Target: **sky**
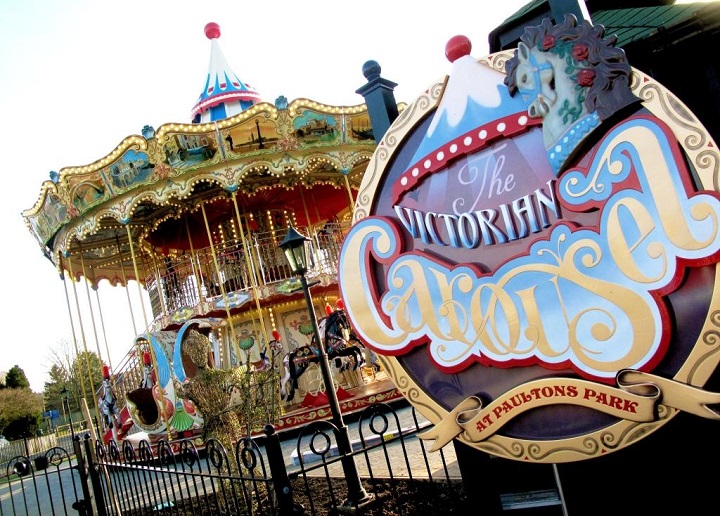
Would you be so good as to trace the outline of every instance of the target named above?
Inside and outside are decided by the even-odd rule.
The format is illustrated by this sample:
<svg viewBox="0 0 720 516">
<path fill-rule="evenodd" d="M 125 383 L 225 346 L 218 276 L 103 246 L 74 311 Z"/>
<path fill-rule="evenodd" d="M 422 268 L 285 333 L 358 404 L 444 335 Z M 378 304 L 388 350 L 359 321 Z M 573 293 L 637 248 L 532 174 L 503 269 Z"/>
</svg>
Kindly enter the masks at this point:
<svg viewBox="0 0 720 516">
<path fill-rule="evenodd" d="M 0 262 L 5 326 L 0 347 L 0 373 L 18 364 L 24 371 L 34 392 L 42 392 L 53 357 L 63 341 L 100 353 L 103 360 L 115 368 L 131 348 L 136 333 L 144 330 L 138 301 L 121 288 L 104 285 L 88 294 L 83 284 L 77 284 L 77 302 L 71 290 L 69 297 L 54 265 L 44 257 L 39 245 L 26 227 L 21 212 L 33 207 L 50 172 L 65 167 L 87 165 L 107 155 L 127 136 L 140 133 L 142 126 L 190 122 L 190 113 L 204 85 L 210 57 L 210 42 L 203 33 L 206 23 L 217 22 L 221 29 L 220 46 L 233 72 L 257 90 L 264 101 L 272 103 L 282 94 L 290 101 L 304 97 L 329 105 L 355 106 L 364 101 L 355 91 L 366 83 L 361 70 L 367 60 L 378 61 L 384 78 L 396 83 L 395 100 L 410 103 L 451 70 L 443 51 L 448 40 L 458 34 L 470 38 L 476 59 L 488 55 L 488 33 L 529 0 L 480 1 L 448 0 L 424 9 L 408 2 L 369 0 L 358 2 L 276 0 L 272 2 L 154 0 L 107 2 L 76 0 L 0 0 L 0 112 L 6 119 L 0 126 L 0 144 L 6 149 L 0 172 L 5 181 L 0 204 Z M 86 313 L 81 322 L 71 320 L 68 304 Z M 87 313 L 88 296 L 100 308 Z"/>
</svg>

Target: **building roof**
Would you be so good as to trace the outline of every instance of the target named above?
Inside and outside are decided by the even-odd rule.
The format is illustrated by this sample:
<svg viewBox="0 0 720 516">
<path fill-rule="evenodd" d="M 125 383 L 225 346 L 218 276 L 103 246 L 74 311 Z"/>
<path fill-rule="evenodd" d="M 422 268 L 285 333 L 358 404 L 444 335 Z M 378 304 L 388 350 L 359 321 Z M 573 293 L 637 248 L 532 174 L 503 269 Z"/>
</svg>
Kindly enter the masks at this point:
<svg viewBox="0 0 720 516">
<path fill-rule="evenodd" d="M 709 16 L 720 11 L 720 2 L 702 2 L 674 5 L 674 0 L 630 0 L 619 2 L 609 1 L 589 1 L 586 6 L 593 24 L 605 26 L 605 35 L 615 34 L 618 38 L 616 46 L 625 47 L 633 43 L 651 38 L 660 33 L 681 30 L 690 30 L 694 32 L 693 26 L 705 31 L 718 28 L 717 15 Z M 494 52 L 515 47 L 526 26 L 538 25 L 542 19 L 553 15 L 549 0 L 533 0 L 520 9 L 491 32 L 489 36 L 490 50 Z M 710 27 L 707 23 L 707 19 L 714 19 Z M 575 2 L 564 2 L 569 6 Z"/>
</svg>

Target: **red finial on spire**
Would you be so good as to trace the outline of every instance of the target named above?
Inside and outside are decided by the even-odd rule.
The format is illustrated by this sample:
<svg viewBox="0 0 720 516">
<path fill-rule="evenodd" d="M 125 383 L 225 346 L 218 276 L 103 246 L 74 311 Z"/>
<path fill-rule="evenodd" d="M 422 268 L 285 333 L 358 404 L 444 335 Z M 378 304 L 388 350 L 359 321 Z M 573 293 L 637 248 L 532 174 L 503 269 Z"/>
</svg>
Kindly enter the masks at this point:
<svg viewBox="0 0 720 516">
<path fill-rule="evenodd" d="M 451 38 L 446 45 L 445 50 L 445 54 L 450 62 L 454 62 L 458 59 L 467 55 L 469 55 L 472 49 L 472 45 L 469 39 L 463 35 L 458 35 Z"/>
<path fill-rule="evenodd" d="M 205 34 L 208 39 L 215 39 L 219 38 L 221 34 L 219 25 L 215 22 L 211 22 L 205 25 L 204 30 Z"/>
<path fill-rule="evenodd" d="M 110 373 L 109 368 L 107 365 L 103 365 L 102 370 L 103 378 L 105 379 L 109 379 L 110 377 Z"/>
</svg>

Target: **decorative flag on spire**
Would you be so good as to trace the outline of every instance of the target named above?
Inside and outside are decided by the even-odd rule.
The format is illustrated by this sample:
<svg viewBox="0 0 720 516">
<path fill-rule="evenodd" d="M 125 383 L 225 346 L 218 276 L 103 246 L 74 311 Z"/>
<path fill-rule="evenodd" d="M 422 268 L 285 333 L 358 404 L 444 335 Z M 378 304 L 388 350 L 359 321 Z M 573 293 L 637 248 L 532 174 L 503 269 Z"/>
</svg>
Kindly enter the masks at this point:
<svg viewBox="0 0 720 516">
<path fill-rule="evenodd" d="M 220 34 L 220 26 L 212 21 L 205 26 L 205 34 L 211 41 L 211 54 L 208 74 L 204 88 L 198 100 L 191 113 L 192 123 L 204 123 L 228 118 L 239 113 L 261 101 L 260 97 L 254 88 L 240 80 L 230 68 L 220 48 L 218 41 Z"/>
</svg>

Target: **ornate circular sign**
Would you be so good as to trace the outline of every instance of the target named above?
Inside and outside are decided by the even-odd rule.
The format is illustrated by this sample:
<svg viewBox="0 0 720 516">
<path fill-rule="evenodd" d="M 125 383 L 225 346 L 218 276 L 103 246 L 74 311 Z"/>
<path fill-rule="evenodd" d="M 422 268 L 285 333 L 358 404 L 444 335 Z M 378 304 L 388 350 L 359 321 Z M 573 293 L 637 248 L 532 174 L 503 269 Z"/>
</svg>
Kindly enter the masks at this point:
<svg viewBox="0 0 720 516">
<path fill-rule="evenodd" d="M 499 53 L 475 61 L 466 38 L 453 38 L 445 50 L 454 65 L 448 78 L 433 85 L 401 114 L 385 135 L 368 167 L 356 206 L 354 223 L 344 242 L 340 258 L 340 286 L 346 310 L 360 338 L 378 354 L 396 386 L 435 426 L 423 435 L 437 449 L 455 438 L 488 453 L 520 461 L 556 463 L 582 460 L 621 449 L 661 427 L 682 409 L 702 417 L 719 418 L 707 405 L 718 403 L 719 395 L 701 389 L 720 360 L 716 262 L 720 253 L 720 199 L 715 188 L 720 160 L 716 145 L 690 111 L 653 79 L 631 68 L 602 27 L 568 18 L 563 24 L 528 28 L 516 51 Z"/>
</svg>

